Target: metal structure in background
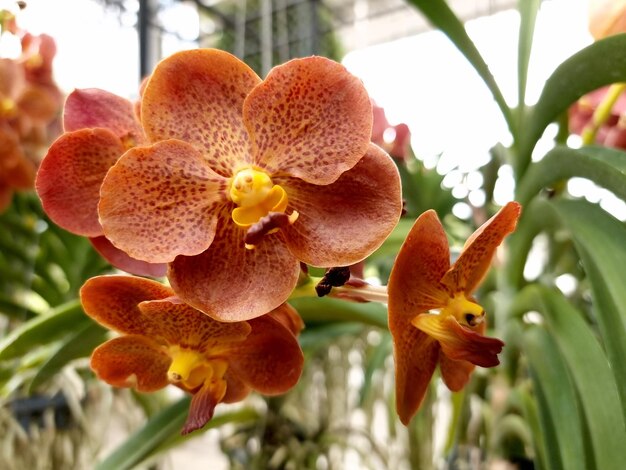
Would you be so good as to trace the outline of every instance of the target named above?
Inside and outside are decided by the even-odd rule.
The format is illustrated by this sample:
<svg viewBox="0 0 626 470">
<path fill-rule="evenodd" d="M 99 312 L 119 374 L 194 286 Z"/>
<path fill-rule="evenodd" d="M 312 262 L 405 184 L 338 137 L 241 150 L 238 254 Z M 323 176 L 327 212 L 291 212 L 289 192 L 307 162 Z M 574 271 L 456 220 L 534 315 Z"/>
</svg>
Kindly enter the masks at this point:
<svg viewBox="0 0 626 470">
<path fill-rule="evenodd" d="M 338 59 L 347 52 L 413 35 L 430 30 L 431 26 L 416 9 L 404 0 L 138 0 L 138 33 L 140 45 L 142 75 L 151 70 L 157 61 L 161 35 L 170 33 L 159 24 L 159 14 L 174 4 L 182 2 L 196 7 L 199 15 L 200 31 L 197 44 L 203 47 L 218 47 L 230 51 L 244 60 L 263 76 L 274 65 L 295 57 L 319 54 Z M 517 0 L 449 0 L 451 8 L 465 21 L 515 7 Z M 109 3 L 123 3 L 137 0 L 100 0 Z"/>
</svg>

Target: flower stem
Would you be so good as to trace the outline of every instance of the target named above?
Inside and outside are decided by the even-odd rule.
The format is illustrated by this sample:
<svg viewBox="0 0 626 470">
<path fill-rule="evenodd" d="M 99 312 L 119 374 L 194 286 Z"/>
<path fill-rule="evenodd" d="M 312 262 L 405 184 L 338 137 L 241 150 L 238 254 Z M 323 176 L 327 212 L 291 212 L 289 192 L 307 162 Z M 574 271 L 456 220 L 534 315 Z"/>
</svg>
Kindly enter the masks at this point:
<svg viewBox="0 0 626 470">
<path fill-rule="evenodd" d="M 613 107 L 620 96 L 626 88 L 626 83 L 617 83 L 611 85 L 603 99 L 595 110 L 591 120 L 581 134 L 583 145 L 589 145 L 594 143 L 597 133 L 600 128 L 609 118 Z"/>
</svg>

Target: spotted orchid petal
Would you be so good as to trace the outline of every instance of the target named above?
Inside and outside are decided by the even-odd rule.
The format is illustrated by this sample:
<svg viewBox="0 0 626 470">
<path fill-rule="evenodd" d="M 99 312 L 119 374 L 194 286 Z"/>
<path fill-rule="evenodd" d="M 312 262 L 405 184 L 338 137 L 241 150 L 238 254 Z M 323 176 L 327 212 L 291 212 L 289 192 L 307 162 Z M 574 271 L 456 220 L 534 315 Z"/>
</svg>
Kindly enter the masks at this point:
<svg viewBox="0 0 626 470">
<path fill-rule="evenodd" d="M 224 375 L 224 379 L 227 384 L 226 388 L 226 392 L 222 400 L 223 403 L 235 403 L 241 401 L 246 398 L 249 393 L 251 392 L 251 388 L 247 385 L 231 371 L 227 369 Z"/>
<path fill-rule="evenodd" d="M 253 249 L 246 249 L 243 242 L 245 232 L 230 221 L 228 211 L 222 211 L 213 244 L 203 253 L 195 257 L 179 256 L 169 265 L 168 277 L 173 288 L 182 300 L 217 320 L 229 322 L 247 320 L 263 315 L 277 307 L 287 300 L 297 282 L 300 270 L 299 262 L 287 248 L 280 232 L 268 235 Z"/>
<path fill-rule="evenodd" d="M 268 314 L 285 327 L 295 336 L 298 336 L 300 332 L 304 329 L 305 325 L 302 319 L 296 310 L 288 304 L 284 303 Z"/>
<path fill-rule="evenodd" d="M 128 335 L 112 339 L 96 348 L 91 357 L 91 367 L 99 378 L 111 385 L 118 387 L 132 387 L 141 392 L 152 392 L 163 388 L 168 385 L 167 370 L 172 360 L 159 345 L 150 338 L 140 335 Z"/>
<path fill-rule="evenodd" d="M 132 258 L 124 252 L 116 247 L 104 236 L 88 238 L 94 249 L 106 260 L 113 266 L 127 273 L 140 276 L 157 277 L 165 277 L 168 266 L 164 263 L 150 263 Z"/>
<path fill-rule="evenodd" d="M 203 385 L 200 389 L 193 394 L 187 419 L 180 434 L 185 435 L 201 428 L 212 419 L 216 405 L 220 402 L 223 396 L 223 389 L 216 389 L 211 382 Z"/>
<path fill-rule="evenodd" d="M 285 174 L 316 184 L 329 184 L 338 179 L 341 174 L 355 165 L 367 151 L 372 127 L 372 110 L 370 100 L 360 80 L 351 74 L 340 64 L 322 57 L 310 57 L 302 59 L 295 59 L 272 69 L 262 84 L 254 88 L 246 99 L 243 108 L 244 121 L 250 135 L 255 164 L 266 169 L 272 174 Z"/>
<path fill-rule="evenodd" d="M 17 101 L 17 105 L 23 115 L 35 123 L 46 124 L 54 118 L 58 110 L 58 103 L 53 94 L 42 86 L 28 85 L 20 95 Z"/>
<path fill-rule="evenodd" d="M 161 61 L 155 69 L 144 91 L 142 101 L 142 122 L 147 135 L 152 142 L 172 138 L 184 140 L 198 147 L 212 169 L 223 176 L 230 177 L 237 167 L 249 161 L 249 141 L 242 117 L 242 108 L 245 97 L 261 81 L 257 74 L 244 63 L 229 53 L 213 49 L 198 49 L 179 52 Z"/>
<path fill-rule="evenodd" d="M 81 89 L 74 91 L 67 97 L 64 108 L 64 128 L 66 132 L 89 128 L 104 128 L 109 130 L 123 142 L 126 149 L 144 142 L 145 138 L 139 122 L 135 115 L 132 103 L 126 99 L 100 89 Z"/>
<path fill-rule="evenodd" d="M 448 292 L 442 288 L 439 282 L 450 266 L 450 258 L 448 241 L 444 230 L 434 210 L 428 210 L 417 219 L 406 238 L 398 254 L 391 272 L 388 285 L 389 303 L 389 319 L 398 316 L 411 318 L 418 313 L 445 306 L 449 298 Z M 392 329 L 392 334 L 399 333 Z"/>
<path fill-rule="evenodd" d="M 350 265 L 360 261 L 380 246 L 394 228 L 401 214 L 402 206 L 400 180 L 396 166 L 388 155 L 375 145 L 371 144 L 365 156 L 351 169 L 342 174 L 338 180 L 331 184 L 324 186 L 313 185 L 296 178 L 280 179 L 276 178 L 276 183 L 285 186 L 291 206 L 300 214 L 295 223 L 283 229 L 284 235 L 290 250 L 298 259 L 310 265 L 326 267 Z"/>
<path fill-rule="evenodd" d="M 108 328 L 124 334 L 151 335 L 155 330 L 154 324 L 145 316 L 140 311 L 138 304 L 144 301 L 168 298 L 174 295 L 171 289 L 155 281 L 136 277 L 115 275 L 94 277 L 85 282 L 80 291 L 80 297 L 85 313 L 100 324 Z"/>
<path fill-rule="evenodd" d="M 124 148 L 118 138 L 108 129 L 83 129 L 73 132 L 67 133 L 58 138 L 49 149 L 41 164 L 37 175 L 36 188 L 44 209 L 48 215 L 56 224 L 73 233 L 90 237 L 102 236 L 102 229 L 98 218 L 97 207 L 100 197 L 100 186 L 108 170 L 124 152 Z"/>
<path fill-rule="evenodd" d="M 521 211 L 521 206 L 516 202 L 510 202 L 503 207 L 490 219 L 474 232 L 466 242 L 460 256 L 452 267 L 441 280 L 442 284 L 453 292 L 463 292 L 469 295 L 475 290 L 487 273 L 496 250 L 506 236 L 514 231 Z"/>
<path fill-rule="evenodd" d="M 166 140 L 147 147 L 136 147 L 125 153 L 109 171 L 104 179 L 100 190 L 99 215 L 105 236 L 116 246 L 134 258 L 154 263 L 170 262 L 178 255 L 196 255 L 206 250 L 212 242 L 217 221 L 215 214 L 226 201 L 227 180 L 211 170 L 198 150 L 185 142 L 174 140 Z"/>
<path fill-rule="evenodd" d="M 396 409 L 401 422 L 407 425 L 421 405 L 438 362 L 439 352 L 439 344 L 423 332 L 413 327 L 403 317 L 393 320 L 396 334 L 394 336 L 394 351 L 396 394 Z M 392 323 L 392 319 L 390 317 L 390 328 Z"/>
<path fill-rule="evenodd" d="M 502 350 L 504 343 L 498 339 L 484 336 L 462 325 L 452 316 L 447 316 L 432 314 L 419 314 L 412 320 L 413 325 L 439 342 L 445 355 L 454 360 L 465 360 L 482 367 L 493 367 L 499 364 L 499 360 L 497 356 Z"/>
<path fill-rule="evenodd" d="M 271 395 L 284 393 L 296 384 L 301 374 L 304 360 L 303 355 L 297 340 L 291 331 L 270 315 L 265 315 L 248 321 L 252 330 L 245 341 L 235 346 L 229 357 L 229 369 L 248 386 L 255 390 L 264 394 Z"/>
<path fill-rule="evenodd" d="M 25 83 L 24 69 L 15 60 L 2 58 L 4 59 L 0 59 L 0 99 L 8 98 L 14 100 L 23 87 Z"/>
<path fill-rule="evenodd" d="M 455 392 L 462 390 L 468 382 L 475 367 L 475 365 L 468 361 L 464 360 L 453 360 L 440 350 L 439 359 L 439 365 L 442 379 L 447 387 L 452 391 Z"/>
<path fill-rule="evenodd" d="M 236 344 L 235 349 L 249 335 L 251 328 L 247 322 L 226 323 L 217 321 L 181 301 L 176 296 L 160 300 L 144 301 L 138 307 L 142 314 L 158 327 L 158 332 L 153 333 L 165 340 L 170 345 L 179 345 L 202 352 L 217 348 L 223 348 L 231 344 Z"/>
</svg>

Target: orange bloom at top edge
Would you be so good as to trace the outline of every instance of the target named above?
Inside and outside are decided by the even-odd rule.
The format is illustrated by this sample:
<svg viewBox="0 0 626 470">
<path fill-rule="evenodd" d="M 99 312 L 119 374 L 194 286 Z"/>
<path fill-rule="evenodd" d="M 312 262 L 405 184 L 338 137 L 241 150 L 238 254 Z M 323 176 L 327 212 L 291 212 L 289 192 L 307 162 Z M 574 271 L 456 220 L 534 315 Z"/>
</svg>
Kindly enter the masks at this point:
<svg viewBox="0 0 626 470">
<path fill-rule="evenodd" d="M 400 180 L 394 162 L 379 148 L 369 142 L 373 118 L 369 99 L 361 82 L 338 63 L 318 56 L 293 60 L 273 69 L 263 81 L 244 63 L 226 52 L 210 49 L 181 51 L 160 62 L 146 84 L 141 103 L 142 126 L 151 145 L 129 149 L 109 171 L 101 187 L 99 213 L 105 236 L 116 246 L 135 258 L 155 263 L 170 262 L 168 276 L 176 294 L 189 304 L 222 321 L 246 320 L 260 315 L 285 302 L 297 282 L 301 263 L 324 267 L 351 265 L 365 258 L 384 241 L 398 221 L 401 210 Z"/>
<path fill-rule="evenodd" d="M 485 312 L 472 295 L 488 271 L 495 251 L 506 235 L 514 230 L 522 207 L 517 202 L 510 202 L 475 232 L 467 241 L 457 261 L 451 267 L 448 240 L 436 213 L 431 210 L 424 213 L 415 222 L 398 255 L 390 275 L 388 286 L 389 327 L 393 338 L 396 373 L 396 407 L 401 421 L 407 425 L 419 408 L 437 364 L 439 364 L 443 382 L 454 392 L 465 386 L 475 366 L 492 367 L 500 363 L 497 356 L 504 344 L 500 340 L 483 336 L 486 327 Z"/>
<path fill-rule="evenodd" d="M 252 389 L 270 395 L 284 393 L 297 383 L 303 367 L 303 356 L 296 337 L 304 325 L 296 311 L 285 303 L 268 314 L 250 321 L 223 323 L 214 320 L 180 301 L 171 289 L 155 281 L 127 276 L 101 276 L 89 279 L 81 289 L 81 300 L 86 313 L 100 324 L 121 334 L 95 349 L 91 358 L 91 366 L 99 378 L 114 386 L 132 387 L 141 392 L 151 392 L 173 384 L 193 395 L 187 420 L 182 431 L 185 434 L 200 428 L 210 421 L 217 403 L 232 403 L 244 399 Z"/>
</svg>

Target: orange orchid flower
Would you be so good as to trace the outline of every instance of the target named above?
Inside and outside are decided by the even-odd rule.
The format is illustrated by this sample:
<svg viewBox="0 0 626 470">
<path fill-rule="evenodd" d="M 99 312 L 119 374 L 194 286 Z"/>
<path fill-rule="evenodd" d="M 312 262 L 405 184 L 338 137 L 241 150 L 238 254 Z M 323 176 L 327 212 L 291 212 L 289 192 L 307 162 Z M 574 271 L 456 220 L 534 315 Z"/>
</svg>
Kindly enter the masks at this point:
<svg viewBox="0 0 626 470">
<path fill-rule="evenodd" d="M 104 236 L 98 217 L 97 207 L 100 197 L 100 187 L 107 172 L 127 149 L 146 143 L 143 130 L 136 116 L 134 105 L 129 101 L 111 93 L 96 89 L 74 90 L 66 99 L 63 116 L 65 133 L 51 145 L 39 168 L 36 181 L 36 188 L 44 209 L 50 218 L 59 226 L 73 233 L 88 237 L 96 250 L 115 267 L 134 274 L 156 276 L 165 276 L 166 265 L 148 263 L 130 258 L 127 254 L 113 246 Z"/>
<path fill-rule="evenodd" d="M 483 336 L 486 327 L 485 312 L 472 295 L 488 271 L 493 255 L 505 236 L 514 230 L 522 207 L 517 202 L 510 202 L 475 232 L 467 241 L 457 261 L 451 267 L 448 240 L 435 211 L 429 210 L 417 219 L 399 252 L 389 278 L 388 295 L 389 328 L 393 338 L 396 369 L 396 408 L 401 421 L 407 425 L 419 408 L 437 364 L 439 364 L 443 382 L 454 392 L 465 386 L 475 366 L 492 367 L 500 363 L 497 356 L 504 344 L 500 340 Z"/>
<path fill-rule="evenodd" d="M 40 150 L 47 142 L 45 138 L 45 128 L 54 117 L 58 107 L 45 89 L 27 81 L 23 65 L 12 59 L 0 59 L 0 212 L 10 204 L 14 191 L 31 189 L 34 183 L 37 164 L 40 157 Z"/>
<path fill-rule="evenodd" d="M 141 392 L 152 392 L 173 384 L 193 395 L 187 420 L 181 433 L 185 434 L 203 427 L 212 417 L 216 404 L 242 401 L 252 389 L 269 396 L 284 393 L 296 384 L 302 371 L 303 356 L 296 337 L 304 324 L 293 308 L 285 303 L 268 314 L 249 321 L 221 323 L 180 301 L 169 287 L 148 279 L 126 276 L 100 276 L 88 280 L 81 289 L 81 299 L 85 312 L 100 324 L 121 334 L 95 349 L 91 358 L 91 366 L 98 377 L 111 385 L 119 387 L 132 387 Z"/>
<path fill-rule="evenodd" d="M 141 104 L 142 127 L 152 145 L 132 148 L 110 169 L 102 184 L 98 211 L 106 238 L 132 257 L 154 263 L 169 263 L 168 279 L 178 296 L 189 304 L 219 320 L 236 321 L 257 317 L 285 302 L 297 282 L 301 263 L 324 267 L 351 265 L 365 258 L 383 242 L 398 221 L 401 211 L 400 181 L 396 167 L 388 155 L 369 142 L 372 123 L 370 100 L 361 82 L 338 63 L 321 57 L 300 58 L 274 68 L 263 82 L 246 64 L 226 52 L 210 49 L 181 51 L 160 62 L 146 85 Z"/>
</svg>

